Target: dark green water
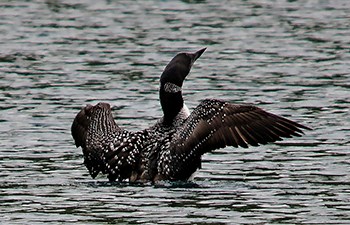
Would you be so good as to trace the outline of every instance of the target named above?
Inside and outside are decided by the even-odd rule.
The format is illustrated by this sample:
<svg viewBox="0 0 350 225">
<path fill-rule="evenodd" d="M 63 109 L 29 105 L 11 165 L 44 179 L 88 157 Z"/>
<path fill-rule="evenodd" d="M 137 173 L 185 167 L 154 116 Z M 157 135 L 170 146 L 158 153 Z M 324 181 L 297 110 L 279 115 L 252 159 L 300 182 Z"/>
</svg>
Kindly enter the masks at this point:
<svg viewBox="0 0 350 225">
<path fill-rule="evenodd" d="M 67 1 L 52 0 L 42 1 L 6 1 L 0 1 L 0 216 L 0 224 L 221 224 L 350 224 L 350 39 L 350 2 L 345 0 L 327 1 L 214 1 Z M 76 149 L 70 134 L 70 125 L 75 115 L 84 104 L 105 101 L 112 104 L 118 124 L 126 129 L 137 130 L 153 124 L 161 115 L 158 99 L 158 79 L 165 65 L 177 52 L 198 50 L 203 47 L 209 48 L 196 63 L 184 87 L 185 100 L 191 109 L 202 99 L 210 97 L 237 102 L 254 103 L 267 110 L 290 118 L 314 128 L 303 137 L 283 141 L 277 144 L 246 149 L 224 148 L 204 157 L 203 169 L 197 172 L 192 183 L 163 183 L 155 185 L 133 185 L 125 183 L 108 183 L 104 176 L 92 181 L 83 165 L 81 149 Z"/>
</svg>

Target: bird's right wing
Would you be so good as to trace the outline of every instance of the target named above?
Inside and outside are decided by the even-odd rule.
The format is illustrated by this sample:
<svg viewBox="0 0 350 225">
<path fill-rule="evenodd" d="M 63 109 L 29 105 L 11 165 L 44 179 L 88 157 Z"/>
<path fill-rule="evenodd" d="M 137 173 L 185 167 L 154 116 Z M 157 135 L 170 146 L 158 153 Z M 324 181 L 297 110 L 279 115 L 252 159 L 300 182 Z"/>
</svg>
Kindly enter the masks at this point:
<svg viewBox="0 0 350 225">
<path fill-rule="evenodd" d="M 188 154 L 200 155 L 215 149 L 227 146 L 232 146 L 236 147 L 240 146 L 245 148 L 251 145 L 256 146 L 273 142 L 294 136 L 301 136 L 303 133 L 302 129 L 311 129 L 300 124 L 277 115 L 267 112 L 260 108 L 251 105 L 233 104 L 219 100 L 211 99 L 206 99 L 194 110 L 181 128 L 176 133 L 172 142 L 171 149 L 175 155 L 190 155 Z"/>
</svg>

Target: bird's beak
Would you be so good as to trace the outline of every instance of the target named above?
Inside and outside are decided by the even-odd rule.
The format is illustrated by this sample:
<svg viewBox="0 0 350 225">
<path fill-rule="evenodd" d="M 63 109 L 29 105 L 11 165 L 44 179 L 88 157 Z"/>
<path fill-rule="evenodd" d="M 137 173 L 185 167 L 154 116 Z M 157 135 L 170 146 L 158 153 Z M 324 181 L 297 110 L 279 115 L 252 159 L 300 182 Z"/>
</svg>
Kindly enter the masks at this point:
<svg viewBox="0 0 350 225">
<path fill-rule="evenodd" d="M 193 61 L 196 61 L 203 53 L 206 49 L 207 48 L 203 48 L 198 51 L 194 53 L 193 54 Z"/>
</svg>

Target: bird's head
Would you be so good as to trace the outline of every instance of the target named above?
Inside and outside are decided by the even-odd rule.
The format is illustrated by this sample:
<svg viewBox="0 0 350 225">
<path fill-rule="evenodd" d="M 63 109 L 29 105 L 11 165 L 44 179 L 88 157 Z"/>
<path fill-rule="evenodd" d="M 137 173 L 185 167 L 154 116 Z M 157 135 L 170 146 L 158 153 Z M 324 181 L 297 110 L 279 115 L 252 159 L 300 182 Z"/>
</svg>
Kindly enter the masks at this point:
<svg viewBox="0 0 350 225">
<path fill-rule="evenodd" d="M 206 49 L 207 48 L 203 48 L 193 53 L 178 53 L 168 64 L 165 68 L 160 78 L 161 86 L 166 84 L 169 83 L 173 84 L 179 87 L 182 87 L 183 82 L 189 73 L 193 64 L 203 53 Z"/>
</svg>

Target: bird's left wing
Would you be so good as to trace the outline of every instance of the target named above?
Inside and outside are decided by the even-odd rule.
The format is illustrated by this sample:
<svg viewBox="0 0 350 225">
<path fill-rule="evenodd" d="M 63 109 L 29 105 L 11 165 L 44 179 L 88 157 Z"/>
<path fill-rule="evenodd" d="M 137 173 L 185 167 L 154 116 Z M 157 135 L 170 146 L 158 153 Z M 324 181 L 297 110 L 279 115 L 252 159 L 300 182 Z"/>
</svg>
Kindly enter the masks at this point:
<svg viewBox="0 0 350 225">
<path fill-rule="evenodd" d="M 260 144 L 266 144 L 270 142 L 274 142 L 283 138 L 289 138 L 293 136 L 301 136 L 303 133 L 302 129 L 311 129 L 298 123 L 265 111 L 261 108 L 250 105 L 237 104 L 233 104 L 219 100 L 211 99 L 206 99 L 194 110 L 184 124 L 176 133 L 171 145 L 171 150 L 174 154 L 191 155 L 200 155 L 215 149 L 227 146 L 232 146 L 236 147 L 240 146 L 245 148 L 250 145 L 257 146 Z"/>
</svg>

